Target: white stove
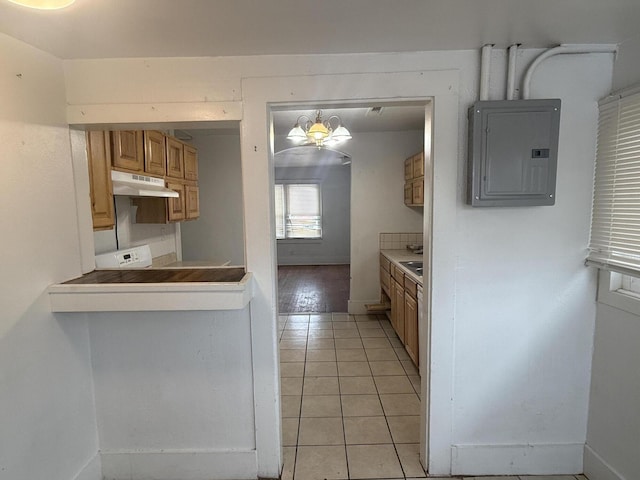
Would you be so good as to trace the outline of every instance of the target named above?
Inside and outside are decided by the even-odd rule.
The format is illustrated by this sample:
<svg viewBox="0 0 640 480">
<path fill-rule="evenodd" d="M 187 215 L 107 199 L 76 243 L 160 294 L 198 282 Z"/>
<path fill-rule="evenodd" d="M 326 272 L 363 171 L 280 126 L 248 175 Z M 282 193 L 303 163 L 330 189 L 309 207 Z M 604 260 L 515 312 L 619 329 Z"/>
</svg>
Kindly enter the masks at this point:
<svg viewBox="0 0 640 480">
<path fill-rule="evenodd" d="M 146 268 L 152 266 L 152 258 L 149 245 L 144 245 L 100 254 L 95 256 L 96 268 L 101 269 Z"/>
</svg>

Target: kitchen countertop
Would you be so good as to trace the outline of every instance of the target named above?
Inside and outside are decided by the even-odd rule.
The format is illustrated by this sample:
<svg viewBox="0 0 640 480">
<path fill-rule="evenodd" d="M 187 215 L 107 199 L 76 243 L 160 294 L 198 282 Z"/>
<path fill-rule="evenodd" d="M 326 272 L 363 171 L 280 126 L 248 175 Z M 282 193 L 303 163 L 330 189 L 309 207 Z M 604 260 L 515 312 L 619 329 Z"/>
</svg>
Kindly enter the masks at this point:
<svg viewBox="0 0 640 480">
<path fill-rule="evenodd" d="M 423 261 L 423 255 L 413 253 L 405 249 L 395 250 L 386 249 L 379 252 L 382 254 L 399 268 L 408 276 L 421 285 L 423 284 L 423 277 L 417 274 L 400 264 L 400 262 L 413 261 Z"/>
<path fill-rule="evenodd" d="M 48 290 L 52 312 L 176 311 L 193 310 L 235 310 L 244 308 L 253 297 L 253 278 L 251 273 L 245 272 L 244 267 L 216 267 L 210 268 L 97 270 L 63 283 L 50 286 Z"/>
</svg>

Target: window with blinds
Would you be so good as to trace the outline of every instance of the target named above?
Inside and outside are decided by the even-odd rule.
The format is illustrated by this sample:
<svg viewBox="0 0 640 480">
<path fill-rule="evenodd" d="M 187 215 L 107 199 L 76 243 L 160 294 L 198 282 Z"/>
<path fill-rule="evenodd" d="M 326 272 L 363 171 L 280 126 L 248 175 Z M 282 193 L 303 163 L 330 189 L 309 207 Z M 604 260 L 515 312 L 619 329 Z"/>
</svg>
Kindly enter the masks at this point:
<svg viewBox="0 0 640 480">
<path fill-rule="evenodd" d="M 276 233 L 276 239 L 316 239 L 322 237 L 321 193 L 320 184 L 275 184 L 275 193 Z"/>
<path fill-rule="evenodd" d="M 588 263 L 592 265 L 622 273 L 640 276 L 640 92 L 628 95 L 603 100 L 600 104 L 592 216 Z"/>
</svg>

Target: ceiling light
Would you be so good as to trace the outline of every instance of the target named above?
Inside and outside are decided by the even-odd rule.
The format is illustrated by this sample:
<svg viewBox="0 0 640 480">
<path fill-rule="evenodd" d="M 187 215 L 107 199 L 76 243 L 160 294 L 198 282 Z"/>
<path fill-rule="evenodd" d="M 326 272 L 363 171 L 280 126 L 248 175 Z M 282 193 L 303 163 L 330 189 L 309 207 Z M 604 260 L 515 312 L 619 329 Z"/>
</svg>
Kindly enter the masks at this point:
<svg viewBox="0 0 640 480">
<path fill-rule="evenodd" d="M 314 144 L 319 148 L 323 146 L 337 144 L 352 138 L 351 134 L 342 124 L 340 117 L 336 115 L 331 116 L 325 121 L 322 120 L 322 113 L 320 109 L 316 113 L 315 122 L 311 122 L 310 118 L 306 115 L 302 115 L 297 119 L 296 123 L 287 136 L 287 139 L 299 144 Z M 332 126 L 331 121 L 336 119 L 336 125 L 335 130 Z"/>
<path fill-rule="evenodd" d="M 48 10 L 61 9 L 67 7 L 76 1 L 74 0 L 8 0 L 11 2 L 23 6 L 36 9 Z"/>
</svg>

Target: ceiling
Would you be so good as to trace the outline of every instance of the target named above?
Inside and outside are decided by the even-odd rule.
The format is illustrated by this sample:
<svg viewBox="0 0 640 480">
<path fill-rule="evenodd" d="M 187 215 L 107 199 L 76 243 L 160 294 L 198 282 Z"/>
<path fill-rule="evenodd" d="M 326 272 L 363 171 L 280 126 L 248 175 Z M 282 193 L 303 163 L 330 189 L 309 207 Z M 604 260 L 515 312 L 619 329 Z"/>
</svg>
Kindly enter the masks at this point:
<svg viewBox="0 0 640 480">
<path fill-rule="evenodd" d="M 332 116 L 336 115 L 340 118 L 341 122 L 351 133 L 358 132 L 373 132 L 419 130 L 424 129 L 425 115 L 425 106 L 417 104 L 391 105 L 381 104 L 361 107 L 328 108 L 316 107 L 321 108 L 323 122 L 327 120 Z M 312 122 L 316 120 L 316 108 L 308 106 L 308 108 L 273 112 L 274 129 L 275 135 L 286 135 L 296 123 L 299 117 L 303 115 L 309 118 Z M 334 129 L 337 125 L 337 121 L 333 118 L 330 123 Z M 378 110 L 372 111 L 371 107 L 383 107 Z"/>
<path fill-rule="evenodd" d="M 0 0 L 0 31 L 65 59 L 100 58 L 345 53 L 475 49 L 486 43 L 494 43 L 499 47 L 520 42 L 525 48 L 550 46 L 561 43 L 619 43 L 639 35 L 640 1 L 636 0 L 281 0 L 274 1 L 232 0 L 78 0 L 72 6 L 60 11 L 35 11 Z"/>
</svg>

